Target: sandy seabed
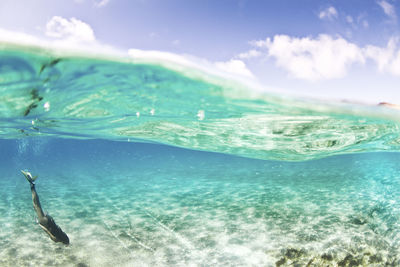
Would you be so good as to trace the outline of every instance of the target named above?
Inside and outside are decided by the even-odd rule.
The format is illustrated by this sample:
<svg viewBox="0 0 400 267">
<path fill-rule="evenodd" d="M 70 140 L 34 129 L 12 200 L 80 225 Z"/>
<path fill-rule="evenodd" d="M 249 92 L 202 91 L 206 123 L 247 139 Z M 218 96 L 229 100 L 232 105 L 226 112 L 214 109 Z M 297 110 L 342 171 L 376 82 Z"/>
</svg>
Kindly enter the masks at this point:
<svg viewBox="0 0 400 267">
<path fill-rule="evenodd" d="M 71 242 L 70 246 L 54 243 L 36 223 L 29 187 L 22 175 L 17 174 L 3 181 L 0 190 L 0 248 L 0 266 L 226 266 L 288 266 L 295 264 L 302 266 L 366 266 L 399 265 L 400 217 L 399 167 L 395 164 L 399 156 L 391 160 L 391 155 L 386 155 L 379 168 L 365 168 L 377 160 L 373 156 L 356 156 L 352 155 L 302 163 L 288 163 L 259 161 L 243 163 L 213 160 L 213 165 L 207 160 L 194 166 L 170 163 L 152 167 L 142 165 L 133 172 L 107 167 L 100 173 L 82 169 L 85 165 L 71 169 L 70 173 L 60 172 L 51 177 L 47 174 L 39 177 L 36 187 L 44 209 L 69 236 Z"/>
</svg>

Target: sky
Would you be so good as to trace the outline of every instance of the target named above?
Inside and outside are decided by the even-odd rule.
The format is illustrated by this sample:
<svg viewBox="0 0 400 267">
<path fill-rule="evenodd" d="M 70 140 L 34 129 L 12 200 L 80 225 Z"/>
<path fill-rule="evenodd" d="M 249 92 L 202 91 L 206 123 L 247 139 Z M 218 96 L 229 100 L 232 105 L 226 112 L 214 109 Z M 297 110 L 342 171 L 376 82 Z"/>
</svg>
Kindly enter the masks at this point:
<svg viewBox="0 0 400 267">
<path fill-rule="evenodd" d="M 366 103 L 390 102 L 400 104 L 400 31 L 399 24 L 400 0 L 279 0 L 274 1 L 242 0 L 34 0 L 0 0 L 0 40 L 12 39 L 14 35 L 23 34 L 25 39 L 34 38 L 48 42 L 93 45 L 112 47 L 120 51 L 129 51 L 129 55 L 135 57 L 175 58 L 196 61 L 234 75 L 246 77 L 262 85 L 265 90 L 281 94 L 294 94 L 316 98 L 358 101 Z"/>
</svg>

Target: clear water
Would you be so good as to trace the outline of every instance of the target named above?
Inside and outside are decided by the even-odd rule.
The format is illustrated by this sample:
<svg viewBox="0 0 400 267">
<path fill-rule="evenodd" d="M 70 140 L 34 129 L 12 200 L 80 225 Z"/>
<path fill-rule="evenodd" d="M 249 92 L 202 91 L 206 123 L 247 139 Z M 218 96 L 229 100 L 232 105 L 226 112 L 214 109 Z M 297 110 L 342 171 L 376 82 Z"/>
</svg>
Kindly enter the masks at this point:
<svg viewBox="0 0 400 267">
<path fill-rule="evenodd" d="M 259 94 L 242 85 L 193 70 L 177 71 L 162 64 L 141 64 L 122 59 L 106 59 L 72 56 L 60 57 L 60 52 L 3 45 L 0 54 L 0 182 L 0 266 L 290 266 L 343 266 L 400 264 L 400 216 L 399 113 L 388 108 L 345 104 L 326 104 Z M 28 184 L 20 173 L 19 169 L 27 169 L 38 176 L 37 189 L 43 207 L 70 237 L 71 243 L 68 247 L 52 242 L 36 223 Z"/>
</svg>

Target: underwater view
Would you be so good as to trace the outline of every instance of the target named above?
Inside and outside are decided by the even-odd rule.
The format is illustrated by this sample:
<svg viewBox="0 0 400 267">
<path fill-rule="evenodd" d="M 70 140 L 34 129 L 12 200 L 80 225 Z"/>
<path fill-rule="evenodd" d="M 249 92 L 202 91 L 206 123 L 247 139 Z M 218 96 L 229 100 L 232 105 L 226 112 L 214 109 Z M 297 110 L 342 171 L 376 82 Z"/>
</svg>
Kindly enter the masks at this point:
<svg viewBox="0 0 400 267">
<path fill-rule="evenodd" d="M 400 266 L 400 111 L 384 106 L 322 101 L 285 97 L 259 92 L 242 83 L 194 69 L 172 66 L 166 62 L 148 63 L 127 59 L 67 54 L 41 48 L 2 44 L 0 51 L 0 226 L 0 266 L 373 266 Z M 20 170 L 28 171 L 37 176 L 36 187 L 44 212 L 50 215 L 69 237 L 69 246 L 53 241 L 38 225 L 28 182 Z"/>
</svg>

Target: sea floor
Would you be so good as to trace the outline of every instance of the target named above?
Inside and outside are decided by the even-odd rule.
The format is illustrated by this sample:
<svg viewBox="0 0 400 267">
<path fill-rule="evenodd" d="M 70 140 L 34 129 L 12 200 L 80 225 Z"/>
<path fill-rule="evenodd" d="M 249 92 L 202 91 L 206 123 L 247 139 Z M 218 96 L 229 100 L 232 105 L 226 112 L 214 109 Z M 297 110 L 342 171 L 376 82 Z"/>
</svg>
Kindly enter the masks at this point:
<svg viewBox="0 0 400 267">
<path fill-rule="evenodd" d="M 364 266 L 400 265 L 400 153 L 377 153 L 345 155 L 298 163 L 254 160 L 218 154 L 192 151 L 156 145 L 132 144 L 124 145 L 119 142 L 114 150 L 112 144 L 100 142 L 87 145 L 84 140 L 58 146 L 53 142 L 42 145 L 35 158 L 32 148 L 21 149 L 21 144 L 16 142 L 8 147 L 20 149 L 2 169 L 0 193 L 0 266 L 270 266 L 287 266 L 294 264 L 301 266 Z M 69 236 L 71 244 L 67 246 L 53 242 L 36 223 L 29 186 L 19 170 L 24 164 L 34 175 L 39 174 L 36 188 L 44 209 Z"/>
</svg>

